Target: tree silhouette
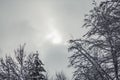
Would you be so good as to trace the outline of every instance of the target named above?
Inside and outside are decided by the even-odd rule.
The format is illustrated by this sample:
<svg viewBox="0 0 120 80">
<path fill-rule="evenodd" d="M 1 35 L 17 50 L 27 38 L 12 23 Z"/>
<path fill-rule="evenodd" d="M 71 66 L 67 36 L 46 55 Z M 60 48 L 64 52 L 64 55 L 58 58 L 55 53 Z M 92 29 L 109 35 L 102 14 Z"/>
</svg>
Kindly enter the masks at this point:
<svg viewBox="0 0 120 80">
<path fill-rule="evenodd" d="M 73 66 L 77 69 L 75 73 L 75 78 L 79 77 L 80 78 L 82 77 L 79 75 L 83 74 L 84 76 L 83 80 L 86 80 L 86 74 L 88 74 L 88 71 L 90 71 L 89 74 L 93 74 L 89 76 L 88 80 L 91 80 L 90 76 L 94 76 L 93 75 L 94 72 L 98 74 L 97 80 L 115 80 L 119 80 L 120 71 L 119 73 L 120 67 L 120 29 L 120 0 L 106 0 L 101 2 L 100 3 L 98 6 L 96 2 L 93 2 L 94 6 L 94 7 L 90 12 L 90 14 L 86 15 L 85 22 L 86 23 L 82 26 L 90 29 L 89 30 L 83 37 L 86 37 L 83 39 L 70 40 L 71 45 L 69 49 L 71 52 L 71 49 L 74 53 L 70 58 L 70 62 L 71 66 Z M 88 66 L 88 63 L 90 63 L 90 66 Z M 96 79 L 97 78 L 91 79 L 94 80 L 96 80 Z M 90 70 L 93 70 L 92 73 Z M 85 72 L 84 70 L 85 68 Z"/>
<path fill-rule="evenodd" d="M 60 73 L 56 73 L 56 75 L 55 80 L 68 80 L 66 76 L 63 72 L 58 72 Z"/>
<path fill-rule="evenodd" d="M 27 68 L 26 66 L 28 73 L 29 77 L 28 75 L 29 80 L 44 80 L 45 78 L 45 77 L 42 72 L 46 72 L 42 65 L 43 65 L 43 64 L 39 58 L 38 55 L 39 57 L 38 51 L 37 53 L 29 55 L 28 60 L 29 61 L 26 61 Z"/>
<path fill-rule="evenodd" d="M 13 60 L 10 56 L 6 56 L 6 58 L 5 59 L 1 58 L 0 63 L 0 80 L 45 80 L 44 72 L 46 72 L 43 66 L 43 64 L 39 58 L 39 53 L 37 52 L 38 53 L 29 54 L 27 59 L 27 56 L 26 58 L 24 47 L 26 46 L 24 45 L 22 46 L 21 46 L 16 50 L 15 51 L 15 59 L 17 60 Z"/>
</svg>

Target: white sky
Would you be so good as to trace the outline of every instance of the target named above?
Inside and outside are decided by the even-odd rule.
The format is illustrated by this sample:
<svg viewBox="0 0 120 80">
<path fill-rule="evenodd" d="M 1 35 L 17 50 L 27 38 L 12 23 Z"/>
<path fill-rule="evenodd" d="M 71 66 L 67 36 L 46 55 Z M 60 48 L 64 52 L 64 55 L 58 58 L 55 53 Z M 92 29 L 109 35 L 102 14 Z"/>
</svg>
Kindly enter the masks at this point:
<svg viewBox="0 0 120 80">
<path fill-rule="evenodd" d="M 67 68 L 68 63 L 68 59 L 69 53 L 68 53 L 66 44 L 69 39 L 71 39 L 71 35 L 75 38 L 80 38 L 86 31 L 87 30 L 80 27 L 84 24 L 83 23 L 84 16 L 91 8 L 92 10 L 92 0 L 0 0 L 0 53 L 1 58 L 5 54 L 9 55 L 13 55 L 14 49 L 16 49 L 20 44 L 27 43 L 26 47 L 26 51 L 31 52 L 38 50 L 40 54 L 40 57 L 44 64 L 45 64 L 45 68 L 49 71 L 49 73 L 53 75 L 56 71 L 61 71 L 65 72 L 68 76 L 71 76 L 72 72 L 71 68 Z"/>
</svg>

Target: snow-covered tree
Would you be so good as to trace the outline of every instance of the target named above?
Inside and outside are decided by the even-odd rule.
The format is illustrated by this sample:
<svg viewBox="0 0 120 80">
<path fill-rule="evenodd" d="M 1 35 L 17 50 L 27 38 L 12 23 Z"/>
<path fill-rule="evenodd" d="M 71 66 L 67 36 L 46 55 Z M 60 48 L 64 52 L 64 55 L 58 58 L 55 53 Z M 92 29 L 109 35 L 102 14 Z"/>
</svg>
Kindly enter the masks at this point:
<svg viewBox="0 0 120 80">
<path fill-rule="evenodd" d="M 24 48 L 25 50 L 24 46 L 26 46 L 25 45 L 21 46 L 16 50 L 15 51 L 15 59 L 17 60 L 12 59 L 10 56 L 6 56 L 6 58 L 5 59 L 1 58 L 0 63 L 0 80 L 45 80 L 45 76 L 44 75 L 45 69 L 44 69 L 42 61 L 40 60 L 38 54 L 39 56 L 39 53 L 35 53 L 28 55 L 28 59 L 27 57 Z"/>
<path fill-rule="evenodd" d="M 26 62 L 26 68 L 28 76 L 28 79 L 31 80 L 45 80 L 45 75 L 42 73 L 46 72 L 43 66 L 44 65 L 40 59 L 39 60 L 39 55 L 37 51 L 35 54 L 30 54 Z"/>
<path fill-rule="evenodd" d="M 76 72 L 77 72 L 76 77 L 77 77 L 81 76 L 77 73 L 83 74 L 87 74 L 89 72 L 86 72 L 82 73 L 81 70 L 83 71 L 83 67 L 84 67 L 88 66 L 87 70 L 88 69 L 94 68 L 92 72 L 89 73 L 92 74 L 93 72 L 97 72 L 98 76 L 98 79 L 103 80 L 118 80 L 120 79 L 119 75 L 120 77 L 120 0 L 104 0 L 98 4 L 95 2 L 93 2 L 94 6 L 94 7 L 90 12 L 90 14 L 86 15 L 84 27 L 88 28 L 88 32 L 83 36 L 85 38 L 83 39 L 70 40 L 71 45 L 69 49 L 70 51 L 71 49 L 74 53 L 70 58 L 70 62 L 71 66 L 73 66 L 77 69 Z M 90 66 L 86 65 L 89 63 L 90 63 Z M 87 80 L 89 80 L 92 78 L 88 79 Z M 91 77 L 93 75 L 89 76 Z M 86 80 L 87 79 L 83 79 L 84 80 Z M 81 67 L 82 65 L 82 69 Z M 84 78 L 86 78 L 85 76 Z M 81 62 L 82 61 L 84 62 Z M 87 64 L 86 63 L 87 61 Z"/>
</svg>

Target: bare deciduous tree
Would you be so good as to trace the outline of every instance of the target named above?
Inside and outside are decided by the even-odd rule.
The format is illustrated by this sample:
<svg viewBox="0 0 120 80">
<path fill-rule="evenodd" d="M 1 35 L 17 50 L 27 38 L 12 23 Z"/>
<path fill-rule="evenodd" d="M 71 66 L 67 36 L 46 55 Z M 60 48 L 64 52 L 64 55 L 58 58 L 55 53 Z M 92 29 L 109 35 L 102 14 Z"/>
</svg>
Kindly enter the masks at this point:
<svg viewBox="0 0 120 80">
<path fill-rule="evenodd" d="M 85 22 L 86 23 L 82 26 L 89 28 L 89 31 L 82 37 L 85 37 L 85 39 L 81 40 L 83 39 L 70 40 L 71 45 L 69 49 L 73 51 L 74 53 L 70 58 L 70 64 L 76 68 L 77 68 L 76 72 L 77 72 L 76 76 L 78 77 L 80 76 L 78 73 L 85 75 L 89 72 L 86 72 L 82 73 L 83 69 L 82 69 L 84 67 L 88 66 L 87 65 L 86 62 L 91 64 L 87 69 L 94 67 L 94 72 L 98 72 L 97 73 L 99 76 L 100 80 L 119 80 L 120 72 L 120 51 L 120 0 L 107 0 L 100 2 L 100 3 L 98 6 L 96 2 L 94 2 L 92 3 L 96 6 L 90 12 L 90 14 L 86 15 Z M 83 59 L 84 62 L 80 61 Z M 83 67 L 81 68 L 81 65 Z M 89 76 L 91 77 L 93 75 Z M 92 72 L 90 72 L 91 73 L 92 75 Z M 88 71 L 90 71 L 89 69 Z M 83 77 L 85 78 L 87 77 Z M 85 80 L 87 79 L 83 79 Z M 90 80 L 89 78 L 88 80 Z"/>
<path fill-rule="evenodd" d="M 66 76 L 63 72 L 59 72 L 61 73 L 56 73 L 56 75 L 55 80 L 68 80 Z"/>
</svg>

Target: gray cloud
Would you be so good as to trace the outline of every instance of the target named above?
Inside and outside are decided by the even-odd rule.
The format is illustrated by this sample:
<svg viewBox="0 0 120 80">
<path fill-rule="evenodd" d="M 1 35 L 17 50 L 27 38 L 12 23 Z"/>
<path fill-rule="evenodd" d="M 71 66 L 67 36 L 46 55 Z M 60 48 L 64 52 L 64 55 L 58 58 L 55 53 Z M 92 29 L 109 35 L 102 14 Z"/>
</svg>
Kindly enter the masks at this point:
<svg viewBox="0 0 120 80">
<path fill-rule="evenodd" d="M 78 38 L 82 36 L 86 31 L 86 29 L 80 28 L 83 24 L 83 22 L 84 14 L 88 13 L 88 12 L 91 8 L 91 6 L 92 0 L 43 0 L 18 0 L 0 0 L 0 46 L 2 53 L 11 53 L 12 56 L 12 54 L 14 49 L 19 46 L 19 44 L 27 43 L 27 49 L 25 50 L 33 51 L 37 50 L 40 52 L 40 56 L 45 63 L 46 67 L 49 71 L 52 71 L 49 73 L 53 73 L 56 71 L 63 70 L 61 69 L 65 70 L 68 75 L 71 74 L 72 71 L 69 69 L 67 69 L 68 61 L 67 57 L 69 56 L 68 51 L 67 53 L 67 48 L 64 44 L 60 44 L 58 45 L 50 43 L 50 41 L 45 40 L 45 36 L 51 32 L 50 28 L 52 27 L 53 28 L 59 32 L 63 38 L 63 42 L 64 42 L 68 41 L 71 37 L 69 36 L 73 35 L 76 38 Z M 53 21 L 51 24 L 50 20 L 53 19 Z"/>
</svg>

